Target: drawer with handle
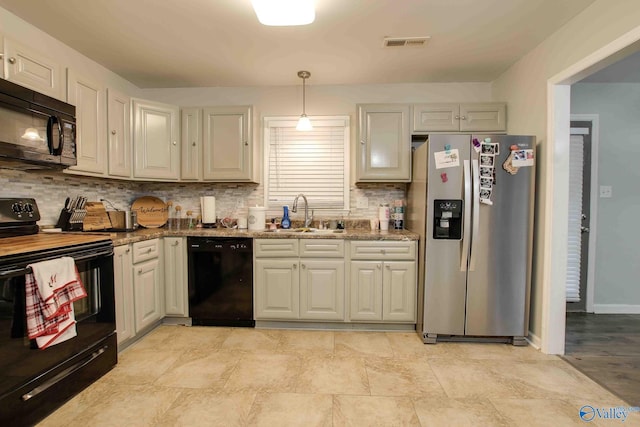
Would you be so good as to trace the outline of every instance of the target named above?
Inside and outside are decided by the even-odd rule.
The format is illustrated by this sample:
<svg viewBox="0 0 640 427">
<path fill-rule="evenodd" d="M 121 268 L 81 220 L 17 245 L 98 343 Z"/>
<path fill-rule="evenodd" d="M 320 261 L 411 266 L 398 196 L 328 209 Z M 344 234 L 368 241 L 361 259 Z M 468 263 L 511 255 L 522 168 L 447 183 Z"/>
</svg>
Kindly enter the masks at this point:
<svg viewBox="0 0 640 427">
<path fill-rule="evenodd" d="M 154 239 L 145 241 L 138 242 L 132 243 L 133 253 L 133 264 L 134 264 L 159 257 L 159 239 Z"/>
<path fill-rule="evenodd" d="M 350 253 L 351 259 L 368 260 L 415 260 L 417 249 L 417 241 L 350 241 Z"/>
</svg>

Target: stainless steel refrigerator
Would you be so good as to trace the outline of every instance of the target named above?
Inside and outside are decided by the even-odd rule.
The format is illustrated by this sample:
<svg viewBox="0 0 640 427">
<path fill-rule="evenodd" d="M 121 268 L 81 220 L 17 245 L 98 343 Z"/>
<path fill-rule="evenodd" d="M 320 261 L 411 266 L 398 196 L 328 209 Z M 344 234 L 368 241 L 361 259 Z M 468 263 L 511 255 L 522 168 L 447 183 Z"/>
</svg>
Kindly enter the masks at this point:
<svg viewBox="0 0 640 427">
<path fill-rule="evenodd" d="M 413 177 L 408 189 L 407 212 L 407 228 L 420 234 L 417 331 L 426 343 L 435 343 L 437 338 L 506 337 L 515 344 L 523 344 L 528 328 L 532 246 L 535 138 L 527 136 L 491 135 L 453 135 L 433 134 L 413 152 Z"/>
</svg>

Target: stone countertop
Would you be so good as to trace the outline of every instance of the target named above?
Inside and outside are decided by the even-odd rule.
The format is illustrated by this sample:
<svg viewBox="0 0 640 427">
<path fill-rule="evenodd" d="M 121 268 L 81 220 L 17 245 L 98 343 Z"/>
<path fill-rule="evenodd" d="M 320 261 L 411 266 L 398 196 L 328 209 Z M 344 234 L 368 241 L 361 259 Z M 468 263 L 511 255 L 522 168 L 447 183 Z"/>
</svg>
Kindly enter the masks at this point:
<svg viewBox="0 0 640 427">
<path fill-rule="evenodd" d="M 323 239 L 366 240 L 380 240 L 413 241 L 418 240 L 419 234 L 406 230 L 373 231 L 361 229 L 331 230 L 310 232 L 274 231 L 253 231 L 221 228 L 211 229 L 194 229 L 172 230 L 166 228 L 146 229 L 142 228 L 132 232 L 98 232 L 94 234 L 107 235 L 113 240 L 114 246 L 118 246 L 161 237 L 184 237 L 188 236 L 201 237 L 233 237 L 256 238 L 273 238 L 277 239 L 288 238 Z"/>
</svg>

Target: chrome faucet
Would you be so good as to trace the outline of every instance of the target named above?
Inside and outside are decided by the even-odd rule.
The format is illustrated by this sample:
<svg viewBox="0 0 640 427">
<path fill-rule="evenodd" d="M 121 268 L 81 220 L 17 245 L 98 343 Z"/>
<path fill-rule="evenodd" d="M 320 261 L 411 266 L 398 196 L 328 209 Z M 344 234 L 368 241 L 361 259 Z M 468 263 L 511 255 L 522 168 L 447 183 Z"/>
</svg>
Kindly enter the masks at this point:
<svg viewBox="0 0 640 427">
<path fill-rule="evenodd" d="M 308 202 L 306 197 L 304 194 L 300 193 L 295 197 L 291 211 L 294 213 L 298 212 L 297 211 L 297 206 L 299 197 L 302 197 L 304 201 L 305 205 L 304 217 L 305 219 L 304 223 L 304 227 L 309 227 L 311 223 L 313 220 L 313 210 L 310 218 L 308 215 Z"/>
</svg>

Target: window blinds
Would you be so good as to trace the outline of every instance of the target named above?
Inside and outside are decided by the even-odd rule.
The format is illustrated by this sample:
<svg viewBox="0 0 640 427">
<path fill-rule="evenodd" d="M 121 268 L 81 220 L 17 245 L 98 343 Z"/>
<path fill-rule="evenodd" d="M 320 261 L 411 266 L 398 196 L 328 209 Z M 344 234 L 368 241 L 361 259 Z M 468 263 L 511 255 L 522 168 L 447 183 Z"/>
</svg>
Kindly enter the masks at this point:
<svg viewBox="0 0 640 427">
<path fill-rule="evenodd" d="M 296 196 L 301 193 L 307 197 L 310 209 L 347 209 L 346 205 L 348 189 L 345 171 L 347 159 L 346 152 L 348 148 L 349 127 L 348 118 L 336 119 L 312 120 L 313 131 L 299 131 L 295 130 L 296 120 L 267 119 L 265 136 L 268 136 L 268 164 L 266 168 L 267 178 L 267 207 L 273 209 L 280 208 L 285 205 L 291 206 Z"/>
<path fill-rule="evenodd" d="M 568 231 L 567 263 L 566 296 L 566 302 L 580 302 L 581 257 L 582 233 L 581 229 L 582 221 L 583 168 L 584 163 L 583 138 L 581 135 L 571 135 L 570 140 L 569 188 L 569 208 Z"/>
</svg>

